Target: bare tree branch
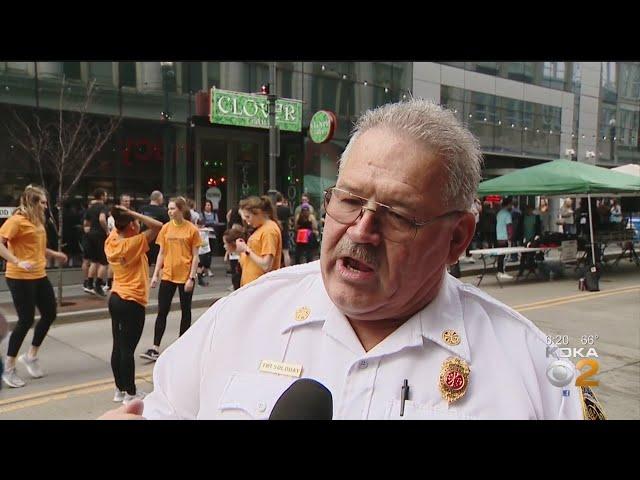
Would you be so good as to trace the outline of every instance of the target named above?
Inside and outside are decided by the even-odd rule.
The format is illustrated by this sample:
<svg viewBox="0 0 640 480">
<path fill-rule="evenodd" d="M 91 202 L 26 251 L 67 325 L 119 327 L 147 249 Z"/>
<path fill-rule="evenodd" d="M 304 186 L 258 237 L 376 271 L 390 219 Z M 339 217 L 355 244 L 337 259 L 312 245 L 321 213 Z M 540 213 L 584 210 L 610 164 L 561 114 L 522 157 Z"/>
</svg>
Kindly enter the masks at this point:
<svg viewBox="0 0 640 480">
<path fill-rule="evenodd" d="M 66 101 L 65 88 L 69 84 L 63 76 L 60 91 L 57 116 L 42 110 L 34 114 L 34 121 L 30 123 L 13 110 L 14 126 L 3 122 L 11 139 L 36 163 L 42 184 L 51 193 L 55 184 L 57 192 L 58 222 L 54 221 L 58 236 L 58 248 L 60 252 L 63 247 L 63 205 L 90 165 L 121 124 L 121 117 L 100 118 L 89 115 L 89 110 L 94 94 L 95 78 L 86 85 L 86 97 L 75 105 Z M 60 272 L 58 280 L 58 300 L 62 301 L 62 278 Z M 45 172 L 54 173 L 55 182 L 45 183 Z M 45 121 L 50 116 L 53 121 Z"/>
</svg>

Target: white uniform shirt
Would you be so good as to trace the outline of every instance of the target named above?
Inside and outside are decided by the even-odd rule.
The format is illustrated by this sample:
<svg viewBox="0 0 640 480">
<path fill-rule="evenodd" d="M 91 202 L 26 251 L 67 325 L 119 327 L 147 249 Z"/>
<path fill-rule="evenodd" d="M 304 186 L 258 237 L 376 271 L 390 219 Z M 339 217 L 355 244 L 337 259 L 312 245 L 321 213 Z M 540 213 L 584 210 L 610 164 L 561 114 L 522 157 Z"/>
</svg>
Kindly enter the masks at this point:
<svg viewBox="0 0 640 480">
<path fill-rule="evenodd" d="M 346 318 L 330 300 L 324 287 L 318 261 L 278 270 L 265 275 L 217 302 L 178 340 L 161 355 L 154 369 L 154 391 L 145 398 L 144 416 L 150 419 L 267 419 L 277 399 L 295 381 L 294 377 L 260 371 L 261 361 L 269 361 L 302 366 L 301 377 L 316 379 L 333 393 L 333 419 L 583 419 L 581 395 L 577 387 L 568 386 L 569 396 L 563 396 L 562 388 L 552 386 L 546 376 L 546 369 L 555 358 L 546 357 L 546 336 L 526 318 L 481 291 L 446 274 L 440 291 L 434 300 L 369 352 L 365 351 Z M 470 369 L 466 392 L 462 398 L 448 404 L 438 387 L 443 363 L 450 357 L 462 359 Z M 404 410 L 404 416 L 400 417 L 400 394 L 404 379 L 408 380 L 410 391 Z M 459 344 L 451 345 L 442 336 L 447 329 L 458 333 Z M 308 317 L 297 321 L 296 312 L 307 306 Z"/>
</svg>

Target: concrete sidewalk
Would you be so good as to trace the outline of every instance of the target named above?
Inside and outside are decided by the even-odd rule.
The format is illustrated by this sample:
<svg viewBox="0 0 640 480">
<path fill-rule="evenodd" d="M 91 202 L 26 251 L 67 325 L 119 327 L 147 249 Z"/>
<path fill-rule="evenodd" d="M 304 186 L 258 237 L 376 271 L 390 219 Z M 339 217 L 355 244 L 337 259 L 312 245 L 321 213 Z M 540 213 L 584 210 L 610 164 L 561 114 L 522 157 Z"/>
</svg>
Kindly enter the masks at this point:
<svg viewBox="0 0 640 480">
<path fill-rule="evenodd" d="M 58 308 L 58 312 L 55 324 L 74 323 L 80 321 L 100 319 L 109 317 L 107 302 L 108 297 L 103 298 L 84 292 L 81 284 L 63 286 L 63 306 Z M 207 307 L 228 294 L 232 291 L 231 275 L 226 273 L 226 265 L 222 261 L 222 256 L 212 261 L 212 270 L 215 276 L 206 278 L 210 285 L 206 287 L 196 285 L 192 302 L 192 308 Z M 10 291 L 0 291 L 0 312 L 5 315 L 11 328 L 15 325 L 17 318 Z M 158 307 L 157 297 L 159 288 L 151 288 L 149 302 L 146 309 L 147 314 L 157 313 Z M 171 307 L 172 311 L 180 309 L 179 296 L 176 291 Z M 50 280 L 54 283 L 52 277 L 55 273 L 50 275 Z M 54 284 L 54 288 L 57 296 L 57 288 Z M 36 314 L 36 320 L 40 316 Z"/>
</svg>

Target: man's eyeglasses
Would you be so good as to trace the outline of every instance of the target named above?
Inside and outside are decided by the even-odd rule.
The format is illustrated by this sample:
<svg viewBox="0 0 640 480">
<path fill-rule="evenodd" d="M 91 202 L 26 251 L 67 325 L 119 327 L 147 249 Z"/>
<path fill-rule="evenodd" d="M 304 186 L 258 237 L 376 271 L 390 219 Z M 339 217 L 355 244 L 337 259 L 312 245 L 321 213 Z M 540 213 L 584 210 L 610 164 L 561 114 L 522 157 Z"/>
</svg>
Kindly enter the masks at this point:
<svg viewBox="0 0 640 480">
<path fill-rule="evenodd" d="M 324 191 L 324 205 L 326 213 L 337 222 L 347 225 L 353 225 L 363 216 L 366 209 L 376 214 L 376 221 L 380 234 L 386 239 L 398 243 L 403 243 L 411 241 L 415 238 L 418 229 L 433 222 L 456 213 L 465 213 L 459 210 L 451 211 L 425 221 L 421 221 L 415 218 L 410 218 L 387 205 L 357 195 L 337 187 L 330 187 Z"/>
</svg>

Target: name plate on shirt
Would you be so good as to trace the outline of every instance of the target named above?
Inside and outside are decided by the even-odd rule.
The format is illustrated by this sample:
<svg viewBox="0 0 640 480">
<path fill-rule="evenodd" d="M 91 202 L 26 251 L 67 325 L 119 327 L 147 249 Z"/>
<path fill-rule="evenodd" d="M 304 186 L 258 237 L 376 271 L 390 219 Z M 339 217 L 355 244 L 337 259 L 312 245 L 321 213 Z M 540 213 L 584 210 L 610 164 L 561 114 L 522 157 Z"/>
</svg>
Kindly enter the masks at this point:
<svg viewBox="0 0 640 480">
<path fill-rule="evenodd" d="M 260 365 L 259 371 L 268 373 L 272 373 L 282 375 L 298 378 L 301 376 L 302 369 L 302 365 L 289 364 L 280 362 L 267 360 L 263 360 Z"/>
</svg>

